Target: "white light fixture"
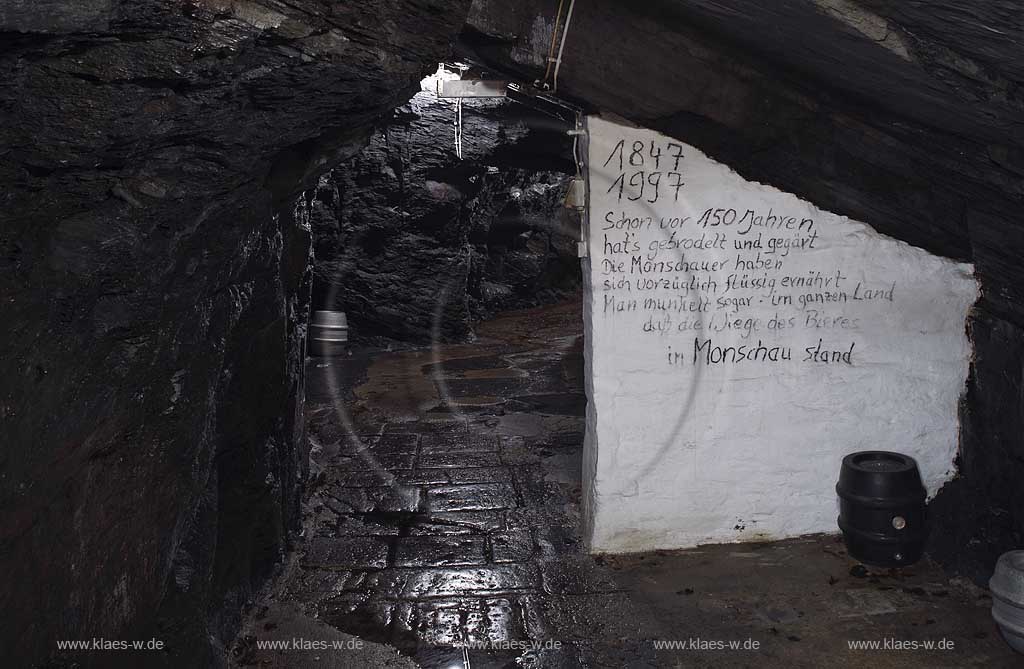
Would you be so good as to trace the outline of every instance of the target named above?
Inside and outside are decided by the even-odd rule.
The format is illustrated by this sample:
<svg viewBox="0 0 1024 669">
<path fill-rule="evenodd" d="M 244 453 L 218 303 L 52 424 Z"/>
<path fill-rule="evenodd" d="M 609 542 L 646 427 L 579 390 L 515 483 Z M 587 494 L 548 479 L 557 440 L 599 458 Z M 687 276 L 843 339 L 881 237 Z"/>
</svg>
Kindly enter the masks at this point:
<svg viewBox="0 0 1024 669">
<path fill-rule="evenodd" d="M 437 95 L 441 98 L 501 98 L 507 96 L 508 82 L 499 80 L 466 79 L 462 80 L 437 80 Z"/>
<path fill-rule="evenodd" d="M 454 72 L 446 68 L 444 63 L 439 63 L 437 71 L 421 80 L 421 91 L 437 94 L 439 83 L 442 81 L 448 81 L 459 80 L 461 76 L 461 72 Z"/>
</svg>

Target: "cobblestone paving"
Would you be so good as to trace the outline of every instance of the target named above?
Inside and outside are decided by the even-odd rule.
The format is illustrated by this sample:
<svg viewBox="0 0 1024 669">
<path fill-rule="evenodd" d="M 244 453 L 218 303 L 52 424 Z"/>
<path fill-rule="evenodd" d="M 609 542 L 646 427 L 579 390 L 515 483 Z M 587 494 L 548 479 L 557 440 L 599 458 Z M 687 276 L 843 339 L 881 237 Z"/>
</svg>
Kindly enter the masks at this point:
<svg viewBox="0 0 1024 669">
<path fill-rule="evenodd" d="M 511 346 L 507 340 L 475 347 L 467 356 L 438 361 L 417 358 L 410 368 L 430 379 L 444 401 L 415 416 L 360 421 L 361 428 L 344 428 L 336 403 L 312 403 L 308 412 L 313 438 L 325 455 L 312 499 L 306 539 L 298 568 L 287 587 L 288 596 L 303 602 L 309 612 L 340 630 L 394 645 L 428 667 L 579 667 L 599 642 L 594 625 L 608 606 L 628 606 L 615 584 L 582 550 L 579 526 L 579 467 L 583 435 L 582 352 L 578 335 L 561 333 L 541 346 Z M 620 654 L 623 640 L 616 637 L 602 653 Z M 530 650 L 518 644 L 538 644 Z"/>
<path fill-rule="evenodd" d="M 346 438 L 324 471 L 315 504 L 315 535 L 308 540 L 293 594 L 314 604 L 323 620 L 339 628 L 393 644 L 416 655 L 423 645 L 453 648 L 424 654 L 443 667 L 445 654 L 462 661 L 462 647 L 488 643 L 503 649 L 505 642 L 547 640 L 551 625 L 539 595 L 571 590 L 573 577 L 549 558 L 579 547 L 576 508 L 565 505 L 565 492 L 545 480 L 539 457 L 522 437 L 497 435 L 492 426 L 466 421 L 417 422 L 416 432 L 407 432 L 411 425 L 401 424 L 402 431 Z M 472 666 L 499 665 L 522 655 L 521 651 L 497 652 L 471 651 Z M 534 654 L 541 667 L 556 661 L 570 665 L 572 653 L 550 651 Z M 366 461 L 382 463 L 383 473 L 360 465 Z"/>
</svg>

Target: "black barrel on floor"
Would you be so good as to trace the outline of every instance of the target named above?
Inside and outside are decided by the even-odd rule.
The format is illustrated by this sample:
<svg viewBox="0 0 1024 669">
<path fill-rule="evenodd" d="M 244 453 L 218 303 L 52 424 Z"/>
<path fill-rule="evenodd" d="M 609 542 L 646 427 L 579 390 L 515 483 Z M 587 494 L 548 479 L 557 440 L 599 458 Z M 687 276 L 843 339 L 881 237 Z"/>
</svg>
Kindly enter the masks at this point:
<svg viewBox="0 0 1024 669">
<path fill-rule="evenodd" d="M 927 535 L 926 510 L 926 493 L 915 459 L 902 454 L 883 451 L 863 451 L 844 456 L 836 490 L 839 497 L 840 514 L 838 520 L 849 554 L 861 562 L 874 566 L 889 567 L 908 565 L 920 560 Z"/>
</svg>

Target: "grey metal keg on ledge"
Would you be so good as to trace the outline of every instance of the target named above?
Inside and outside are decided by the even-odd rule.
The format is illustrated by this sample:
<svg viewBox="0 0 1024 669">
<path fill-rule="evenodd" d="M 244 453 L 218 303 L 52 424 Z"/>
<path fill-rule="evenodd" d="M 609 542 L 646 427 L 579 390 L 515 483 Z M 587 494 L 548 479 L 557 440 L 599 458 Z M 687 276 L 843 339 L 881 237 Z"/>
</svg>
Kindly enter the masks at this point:
<svg viewBox="0 0 1024 669">
<path fill-rule="evenodd" d="M 992 615 L 1007 643 L 1018 652 L 1024 653 L 1024 550 L 1017 550 L 1004 553 L 999 559 L 989 583 L 989 587 L 992 595 Z"/>
<path fill-rule="evenodd" d="M 346 353 L 348 337 L 348 326 L 346 314 L 340 311 L 331 311 L 323 310 L 314 312 L 310 322 L 308 338 L 308 347 L 309 355 L 315 357 L 331 357 L 340 356 Z"/>
</svg>

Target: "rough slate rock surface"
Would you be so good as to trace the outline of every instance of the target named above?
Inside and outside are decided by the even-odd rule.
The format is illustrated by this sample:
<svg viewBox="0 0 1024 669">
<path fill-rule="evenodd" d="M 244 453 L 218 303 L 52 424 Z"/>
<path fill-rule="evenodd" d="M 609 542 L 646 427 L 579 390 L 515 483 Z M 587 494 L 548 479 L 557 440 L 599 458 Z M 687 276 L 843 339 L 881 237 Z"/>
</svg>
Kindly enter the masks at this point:
<svg viewBox="0 0 1024 669">
<path fill-rule="evenodd" d="M 550 303 L 566 297 L 579 287 L 581 273 L 574 243 L 579 237 L 579 218 L 563 204 L 570 174 L 574 174 L 571 141 L 564 131 L 571 125 L 519 103 L 500 99 L 464 100 L 462 159 L 455 154 L 454 104 L 426 92 L 419 93 L 375 133 L 366 149 L 339 168 L 321 178 L 312 205 L 316 260 L 313 299 L 315 307 L 346 311 L 352 338 L 383 337 L 418 341 L 466 338 L 477 320 L 499 310 Z"/>
<path fill-rule="evenodd" d="M 294 206 L 295 195 L 325 170 L 360 149 L 376 119 L 407 100 L 447 51 L 468 10 L 469 0 L 386 0 L 345 3 L 310 0 L 90 0 L 86 2 L 18 1 L 0 7 L 0 175 L 3 221 L 0 231 L 0 445 L 0 607 L 7 613 L 0 643 L 7 666 L 30 666 L 56 654 L 56 639 L 162 639 L 170 650 L 145 656 L 145 666 L 210 666 L 220 660 L 219 645 L 233 636 L 242 606 L 273 571 L 294 526 L 306 454 L 302 450 L 302 342 L 310 289 L 310 230 L 304 204 Z M 89 664 L 144 666 L 129 654 L 89 653 L 72 659 Z"/>
</svg>

